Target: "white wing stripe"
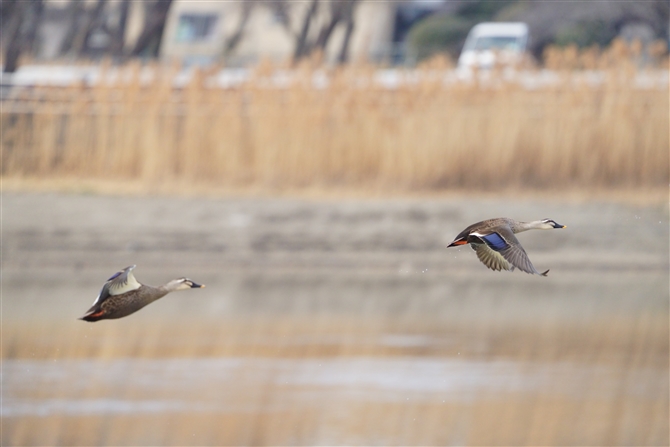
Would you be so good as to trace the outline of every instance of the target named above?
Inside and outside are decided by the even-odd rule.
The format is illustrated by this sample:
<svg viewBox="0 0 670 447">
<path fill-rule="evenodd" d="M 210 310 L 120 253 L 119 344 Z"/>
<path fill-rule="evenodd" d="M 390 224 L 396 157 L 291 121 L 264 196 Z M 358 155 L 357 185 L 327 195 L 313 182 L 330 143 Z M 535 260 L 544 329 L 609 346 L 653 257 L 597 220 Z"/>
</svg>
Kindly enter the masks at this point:
<svg viewBox="0 0 670 447">
<path fill-rule="evenodd" d="M 120 295 L 139 288 L 141 287 L 141 284 L 135 279 L 133 274 L 129 271 L 127 274 L 127 278 L 125 282 L 116 285 L 113 280 L 109 287 L 109 295 Z"/>
</svg>

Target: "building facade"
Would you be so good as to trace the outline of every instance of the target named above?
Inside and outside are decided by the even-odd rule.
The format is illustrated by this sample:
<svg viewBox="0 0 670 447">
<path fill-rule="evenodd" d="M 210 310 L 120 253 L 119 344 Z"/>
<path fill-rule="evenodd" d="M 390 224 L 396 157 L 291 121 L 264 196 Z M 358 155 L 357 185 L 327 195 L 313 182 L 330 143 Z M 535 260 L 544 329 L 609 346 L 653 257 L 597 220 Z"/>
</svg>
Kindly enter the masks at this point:
<svg viewBox="0 0 670 447">
<path fill-rule="evenodd" d="M 265 59 L 280 61 L 291 59 L 295 51 L 298 37 L 302 30 L 311 2 L 285 2 L 286 9 L 281 10 L 270 3 L 258 2 L 251 8 L 245 20 L 243 2 L 196 2 L 185 0 L 176 0 L 170 11 L 161 47 L 161 57 L 186 63 L 205 63 L 224 60 L 229 65 L 243 65 Z M 374 2 L 358 1 L 353 10 L 353 25 L 348 44 L 348 60 L 388 60 L 395 50 L 393 39 L 397 10 L 401 2 Z M 340 22 L 333 30 L 325 46 L 324 57 L 327 62 L 335 62 L 342 49 L 346 34 L 346 23 Z M 330 19 L 331 13 L 327 3 L 323 2 L 314 14 L 307 33 L 307 40 L 313 42 L 318 39 L 318 35 Z M 240 30 L 239 41 L 231 50 L 226 49 Z"/>
</svg>

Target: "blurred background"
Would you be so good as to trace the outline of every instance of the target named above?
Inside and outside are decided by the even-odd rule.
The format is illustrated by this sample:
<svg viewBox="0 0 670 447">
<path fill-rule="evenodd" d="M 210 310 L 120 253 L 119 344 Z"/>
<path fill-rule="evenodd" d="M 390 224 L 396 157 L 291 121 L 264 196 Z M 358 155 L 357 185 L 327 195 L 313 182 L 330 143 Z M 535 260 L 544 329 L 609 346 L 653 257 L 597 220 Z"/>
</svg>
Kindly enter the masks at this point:
<svg viewBox="0 0 670 447">
<path fill-rule="evenodd" d="M 668 59 L 668 1 L 345 1 L 5 0 L 0 4 L 2 61 L 0 126 L 2 199 L 2 445 L 669 445 L 669 242 L 670 129 Z M 547 278 L 486 270 L 469 248 L 445 248 L 470 223 L 501 215 L 523 221 L 550 218 L 568 226 L 562 231 L 523 233 L 519 238 L 538 270 L 552 269 Z M 133 263 L 138 281 L 155 286 L 184 275 L 208 287 L 171 295 L 126 318 L 89 324 L 79 321 L 109 275 Z"/>
</svg>

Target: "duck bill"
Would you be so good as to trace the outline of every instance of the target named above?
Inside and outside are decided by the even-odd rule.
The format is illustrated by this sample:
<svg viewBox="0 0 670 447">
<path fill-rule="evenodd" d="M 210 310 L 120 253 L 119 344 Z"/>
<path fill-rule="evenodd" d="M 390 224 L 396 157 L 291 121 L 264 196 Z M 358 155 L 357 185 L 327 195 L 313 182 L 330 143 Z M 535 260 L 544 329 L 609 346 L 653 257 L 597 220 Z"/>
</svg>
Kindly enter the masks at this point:
<svg viewBox="0 0 670 447">
<path fill-rule="evenodd" d="M 563 229 L 568 227 L 565 225 L 560 224 L 556 222 L 554 222 L 554 225 L 553 225 L 555 229 Z"/>
<path fill-rule="evenodd" d="M 205 285 L 194 283 L 196 282 L 192 282 L 191 287 L 192 288 L 205 288 Z"/>
<path fill-rule="evenodd" d="M 454 241 L 447 246 L 447 248 L 455 246 L 467 245 L 469 243 L 465 240 L 461 239 L 462 240 L 458 240 Z"/>
</svg>

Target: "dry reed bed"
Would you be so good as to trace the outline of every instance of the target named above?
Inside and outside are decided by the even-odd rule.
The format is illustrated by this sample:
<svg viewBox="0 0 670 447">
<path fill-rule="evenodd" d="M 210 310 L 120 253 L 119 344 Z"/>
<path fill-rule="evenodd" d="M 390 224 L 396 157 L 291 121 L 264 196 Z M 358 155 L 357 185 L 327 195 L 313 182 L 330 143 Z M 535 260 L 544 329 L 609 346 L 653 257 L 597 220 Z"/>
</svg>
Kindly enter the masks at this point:
<svg viewBox="0 0 670 447">
<path fill-rule="evenodd" d="M 524 324 L 493 324 L 482 320 L 458 324 L 407 318 L 381 318 L 373 320 L 362 318 L 316 317 L 312 318 L 279 316 L 238 319 L 185 321 L 172 320 L 153 325 L 81 324 L 73 325 L 61 321 L 36 323 L 27 330 L 25 323 L 4 322 L 2 347 L 4 359 L 43 359 L 94 358 L 103 359 L 126 358 L 218 358 L 242 356 L 288 358 L 372 356 L 376 357 L 397 356 L 453 357 L 458 353 L 465 357 L 502 358 L 533 362 L 567 361 L 608 364 L 623 368 L 639 363 L 647 367 L 667 369 L 668 333 L 667 316 L 646 312 L 639 315 L 601 318 L 584 324 L 570 324 L 549 318 Z M 395 334 L 415 334 L 439 340 L 450 340 L 447 344 L 423 345 L 389 345 L 382 342 L 383 337 Z M 472 346 L 487 345 L 486 351 L 479 351 Z"/>
<path fill-rule="evenodd" d="M 667 434 L 667 400 L 653 401 L 629 394 L 628 387 L 644 388 L 645 384 L 632 385 L 624 379 L 667 369 L 667 317 L 645 313 L 639 316 L 600 320 L 588 325 L 542 324 L 542 330 L 480 324 L 447 327 L 439 321 L 396 319 L 380 320 L 321 318 L 310 321 L 290 318 L 254 319 L 247 321 L 178 322 L 121 329 L 118 324 L 78 325 L 74 328 L 55 323 L 33 326 L 30 331 L 16 323 L 5 322 L 8 337 L 3 337 L 3 355 L 10 358 L 39 359 L 98 358 L 102 365 L 114 358 L 237 358 L 241 356 L 288 359 L 375 357 L 401 356 L 400 359 L 427 357 L 459 358 L 465 361 L 512 359 L 532 369 L 533 365 L 600 365 L 611 369 L 624 388 L 615 397 L 600 393 L 598 374 L 576 379 L 587 385 L 585 395 L 578 397 L 544 388 L 540 394 L 519 392 L 494 393 L 483 389 L 470 401 L 368 399 L 316 402 L 309 409 L 293 403 L 292 396 L 314 390 L 276 383 L 269 379 L 252 389 L 243 378 L 258 371 L 243 371 L 236 389 L 225 393 L 226 403 L 239 411 L 215 412 L 184 411 L 171 413 L 50 414 L 48 418 L 33 415 L 4 419 L 3 444 L 22 445 L 67 444 L 149 444 L 214 445 L 243 444 L 259 445 L 337 443 L 424 444 L 452 444 L 458 439 L 474 445 L 513 444 L 593 444 L 663 444 Z M 162 397 L 155 389 L 128 388 L 122 380 L 101 384 L 85 382 L 71 392 L 69 399 L 90 400 L 110 398 L 140 401 Z M 438 351 L 417 347 L 394 348 L 364 341 L 374 336 L 395 331 L 461 340 Z M 31 398 L 51 399 L 60 392 L 43 386 L 35 390 Z M 335 335 L 339 344 L 317 343 L 324 336 L 331 341 Z M 294 337 L 316 341 L 296 346 Z M 490 346 L 486 353 L 472 348 L 482 343 Z M 210 389 L 208 394 L 221 394 L 222 390 Z M 249 406 L 260 406 L 263 410 L 249 411 Z M 177 400 L 172 389 L 168 398 Z"/>
<path fill-rule="evenodd" d="M 2 174 L 6 177 L 88 178 L 145 181 L 147 186 L 182 181 L 231 187 L 254 185 L 277 187 L 377 185 L 402 189 L 491 188 L 506 186 L 557 188 L 564 186 L 667 186 L 669 176 L 668 85 L 645 89 L 635 87 L 633 80 L 639 71 L 629 62 L 635 48 L 616 46 L 608 52 L 565 50 L 548 52 L 547 60 L 560 80 L 531 90 L 516 82 L 444 82 L 444 65 L 431 63 L 406 74 L 418 82 L 402 82 L 390 89 L 375 82 L 376 71 L 370 67 L 351 66 L 329 71 L 306 64 L 292 72 L 293 82 L 282 88 L 271 85 L 274 68 L 261 64 L 247 81 L 233 88 L 209 88 L 206 73 L 196 73 L 185 89 L 173 89 L 174 69 L 155 70 L 157 78 L 147 86 L 140 81 L 140 66 L 130 63 L 116 82 L 62 89 L 38 89 L 25 98 L 20 93 L 2 104 Z M 560 67 L 601 68 L 604 79 L 598 84 L 576 81 L 571 71 Z M 328 87 L 315 89 L 313 78 L 326 74 Z"/>
</svg>

